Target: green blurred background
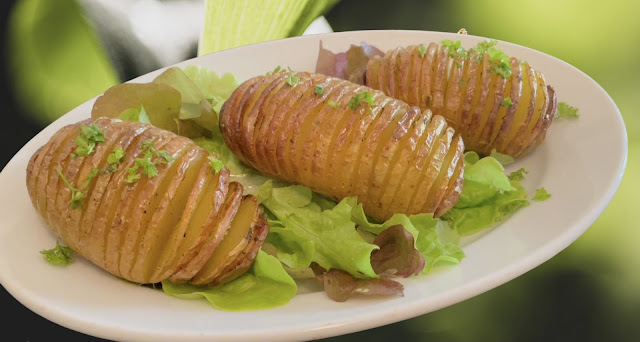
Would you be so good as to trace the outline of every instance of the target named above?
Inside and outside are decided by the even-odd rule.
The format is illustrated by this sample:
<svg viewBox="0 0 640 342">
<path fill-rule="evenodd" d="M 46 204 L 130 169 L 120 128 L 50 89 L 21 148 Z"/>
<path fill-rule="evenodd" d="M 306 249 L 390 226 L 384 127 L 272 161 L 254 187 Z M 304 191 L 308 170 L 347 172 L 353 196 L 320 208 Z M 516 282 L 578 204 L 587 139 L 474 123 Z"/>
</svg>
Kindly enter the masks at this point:
<svg viewBox="0 0 640 342">
<path fill-rule="evenodd" d="M 610 205 L 590 229 L 569 247 L 547 262 L 513 281 L 461 303 L 413 319 L 363 332 L 327 339 L 333 341 L 501 341 L 640 341 L 640 109 L 640 2 L 617 0 L 508 1 L 504 0 L 475 1 L 344 0 L 339 1 L 319 1 L 300 10 L 288 27 L 277 34 L 284 36 L 299 34 L 308 23 L 307 17 L 323 12 L 334 31 L 373 29 L 409 29 L 454 32 L 463 27 L 471 34 L 512 42 L 544 52 L 567 62 L 588 74 L 608 92 L 620 109 L 626 124 L 629 143 L 628 165 L 621 186 Z M 85 15 L 82 5 L 70 0 L 24 0 L 2 2 L 2 70 L 1 87 L 5 121 L 0 127 L 0 166 L 4 166 L 23 144 L 50 122 L 75 106 L 101 93 L 110 86 L 163 66 L 158 60 L 138 66 L 135 59 L 153 60 L 150 53 L 122 54 L 119 60 L 112 46 L 104 46 L 89 15 Z M 13 336 L 13 340 L 36 341 L 62 340 L 95 341 L 99 340 L 56 325 L 34 314 L 16 301 L 2 288 L 0 294 L 0 314 L 9 315 L 11 324 L 3 324 L 5 336 Z M 192 48 L 184 58 L 195 56 L 197 50 Z"/>
</svg>

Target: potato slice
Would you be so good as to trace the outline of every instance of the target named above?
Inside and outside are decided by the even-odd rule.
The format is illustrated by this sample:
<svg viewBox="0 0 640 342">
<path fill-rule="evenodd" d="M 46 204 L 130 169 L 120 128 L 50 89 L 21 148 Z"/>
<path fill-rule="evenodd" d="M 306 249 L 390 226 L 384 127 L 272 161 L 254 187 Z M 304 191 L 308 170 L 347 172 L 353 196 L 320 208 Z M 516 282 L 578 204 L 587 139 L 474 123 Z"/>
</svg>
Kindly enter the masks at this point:
<svg viewBox="0 0 640 342">
<path fill-rule="evenodd" d="M 380 197 L 381 205 L 384 211 L 383 216 L 389 216 L 395 213 L 389 210 L 394 206 L 394 197 L 399 188 L 407 181 L 406 174 L 411 167 L 421 140 L 427 134 L 424 134 L 431 119 L 431 113 L 429 109 L 425 115 L 420 115 L 412 125 L 406 141 L 399 147 L 399 152 L 392 162 L 384 181 L 383 191 Z"/>
<path fill-rule="evenodd" d="M 458 199 L 463 187 L 464 181 L 463 174 L 464 176 L 464 157 L 460 157 L 457 161 L 453 175 L 449 180 L 448 186 L 442 200 L 438 205 L 436 210 L 434 213 L 434 217 L 440 217 L 455 205 Z"/>
<path fill-rule="evenodd" d="M 201 168 L 198 177 L 190 194 L 183 214 L 175 228 L 171 233 L 165 246 L 162 247 L 162 254 L 159 256 L 151 276 L 149 282 L 154 283 L 167 278 L 176 270 L 178 265 L 187 253 L 187 248 L 199 247 L 198 239 L 204 240 L 207 236 L 201 237 L 207 229 L 203 229 L 206 218 L 204 213 L 216 214 L 226 195 L 226 188 L 221 200 L 215 195 L 220 185 L 220 178 L 221 174 L 228 171 L 224 169 L 213 177 L 208 176 L 212 171 L 210 166 L 205 162 Z M 181 254 L 177 253 L 183 245 Z M 202 224 L 195 224 L 199 222 Z"/>
<path fill-rule="evenodd" d="M 143 141 L 153 139 L 155 132 L 149 129 L 136 136 L 125 149 L 126 154 L 125 159 L 121 164 L 121 169 L 111 175 L 107 189 L 102 200 L 101 204 L 97 210 L 94 220 L 88 247 L 89 254 L 88 258 L 102 268 L 105 268 L 105 264 L 106 256 L 105 252 L 109 243 L 116 244 L 121 243 L 120 235 L 121 231 L 117 230 L 111 231 L 113 219 L 120 205 L 119 200 L 125 187 L 130 186 L 126 182 L 128 174 L 127 169 L 133 166 L 135 162 L 135 158 L 141 154 L 142 150 L 141 145 Z M 112 246 L 110 250 L 117 251 L 119 246 Z"/>
<path fill-rule="evenodd" d="M 416 189 L 409 204 L 408 212 L 413 213 L 417 213 L 426 212 L 422 210 L 428 199 L 428 195 L 430 191 L 436 184 L 437 178 L 443 168 L 447 168 L 449 166 L 445 164 L 445 159 L 451 145 L 454 134 L 453 128 L 447 127 L 444 132 L 435 143 L 427 160 L 426 168 L 428 171 L 422 173 Z"/>
<path fill-rule="evenodd" d="M 316 139 L 322 126 L 324 116 L 331 107 L 325 105 L 325 103 L 330 96 L 334 96 L 336 88 L 343 89 L 337 86 L 347 81 L 335 78 L 329 78 L 322 83 L 317 84 L 322 87 L 322 94 L 316 94 L 316 99 L 315 104 L 306 117 L 296 137 L 297 143 L 294 151 L 292 151 L 291 159 L 298 162 L 293 163 L 293 173 L 299 175 L 302 181 L 304 182 L 312 177 L 310 160 L 315 151 L 313 146 Z"/>
<path fill-rule="evenodd" d="M 431 117 L 431 110 L 426 110 L 422 112 L 426 114 L 429 121 L 425 130 L 410 158 L 411 162 L 401 178 L 403 183 L 395 190 L 390 206 L 387 210 L 387 215 L 400 212 L 404 213 L 409 212 L 410 204 L 412 196 L 406 196 L 417 190 L 421 179 L 420 174 L 428 168 L 430 152 L 438 146 L 438 142 L 440 138 L 444 133 L 447 127 L 445 120 L 442 116 L 437 116 Z"/>
<path fill-rule="evenodd" d="M 206 152 L 191 149 L 182 161 L 174 178 L 179 181 L 172 181 L 164 193 L 163 198 L 140 242 L 135 248 L 137 254 L 130 275 L 131 279 L 138 277 L 145 283 L 150 282 L 150 278 L 163 248 L 167 243 L 172 231 L 177 225 L 185 209 L 188 199 L 189 194 L 193 188 L 200 168 L 203 163 L 207 163 L 205 156 Z M 128 266 L 125 263 L 121 266 Z"/>
<path fill-rule="evenodd" d="M 238 133 L 243 141 L 238 147 L 248 149 L 242 152 L 248 155 L 255 156 L 256 154 L 255 148 L 253 143 L 255 130 L 258 118 L 262 112 L 260 109 L 270 101 L 278 88 L 279 89 L 284 86 L 290 86 L 283 81 L 289 74 L 281 71 L 271 76 L 269 81 L 265 82 L 255 89 L 254 94 L 248 102 L 243 112 L 244 114 L 240 123 L 240 130 Z"/>
<path fill-rule="evenodd" d="M 321 128 L 320 135 L 318 136 L 311 167 L 312 173 L 316 176 L 314 182 L 318 182 L 318 188 L 329 189 L 334 188 L 338 188 L 338 186 L 331 177 L 334 172 L 331 167 L 336 155 L 336 148 L 335 141 L 339 131 L 344 123 L 343 118 L 344 114 L 348 112 L 347 104 L 357 93 L 360 88 L 352 84 L 346 83 L 343 85 L 344 91 L 338 93 L 336 97 L 331 97 L 327 99 L 324 105 L 331 108 L 326 114 L 325 118 L 320 124 Z M 326 190 L 322 193 L 335 199 L 338 198 L 330 194 L 330 190 Z"/>
<path fill-rule="evenodd" d="M 379 150 L 381 149 L 380 142 L 384 140 L 385 136 L 388 138 L 392 132 L 400 117 L 398 114 L 402 112 L 399 102 L 392 100 L 382 107 L 380 114 L 375 119 L 371 126 L 370 131 L 361 143 L 359 155 L 358 164 L 355 170 L 356 178 L 351 178 L 354 183 L 351 187 L 365 205 L 363 199 L 367 198 L 369 189 L 369 181 L 372 169 L 375 167 L 376 158 L 379 154 Z M 369 213 L 365 207 L 366 212 L 371 215 L 375 213 Z"/>
<path fill-rule="evenodd" d="M 220 126 L 221 130 L 229 130 L 235 132 L 239 129 L 235 125 L 235 123 L 239 122 L 236 116 L 241 114 L 241 111 L 236 111 L 222 110 L 226 107 L 233 108 L 241 108 L 241 103 L 243 100 L 245 94 L 248 94 L 248 90 L 253 86 L 256 80 L 249 80 L 244 82 L 237 87 L 235 91 L 236 91 L 238 95 L 232 99 L 228 99 L 223 105 L 220 115 Z M 238 148 L 238 146 L 234 144 L 233 149 Z"/>
<path fill-rule="evenodd" d="M 448 151 L 438 176 L 431 187 L 426 201 L 421 211 L 424 212 L 434 212 L 434 217 L 438 217 L 435 214 L 438 208 L 438 207 L 449 187 L 450 180 L 453 176 L 458 160 L 463 157 L 464 145 L 460 136 L 455 136 L 450 144 Z"/>
<path fill-rule="evenodd" d="M 105 137 L 109 137 L 105 142 L 96 144 L 94 151 L 91 155 L 84 157 L 78 157 L 74 159 L 65 167 L 63 172 L 69 181 L 71 181 L 78 188 L 82 190 L 85 196 L 82 205 L 84 207 L 88 206 L 92 191 L 95 184 L 105 171 L 105 169 L 101 169 L 101 165 L 107 165 L 106 159 L 113 149 L 113 144 L 124 133 L 120 126 L 123 122 L 113 124 L 109 124 L 111 120 L 100 119 L 93 122 L 103 130 Z M 66 226 L 65 230 L 69 232 L 68 241 L 73 241 L 75 250 L 84 250 L 82 243 L 80 221 L 85 210 L 71 209 L 69 205 L 70 197 L 70 192 L 66 196 L 62 196 L 59 192 L 56 205 L 59 212 L 66 212 L 65 218 Z M 92 172 L 97 172 L 92 179 L 88 179 Z"/>
<path fill-rule="evenodd" d="M 350 92 L 350 88 L 345 86 L 347 83 L 343 81 L 335 84 L 335 88 L 322 99 L 322 106 L 314 122 L 307 141 L 304 148 L 304 159 L 298 159 L 302 164 L 304 169 L 302 178 L 305 185 L 311 182 L 322 182 L 320 186 L 327 186 L 322 179 L 326 177 L 328 160 L 330 158 L 329 151 L 329 146 L 331 142 L 331 135 L 332 131 L 330 128 L 334 124 L 335 116 L 339 109 L 329 105 L 329 100 L 339 104 L 345 96 L 349 96 Z"/>
<path fill-rule="evenodd" d="M 368 209 L 371 212 L 383 212 L 385 208 L 384 204 L 386 203 L 382 196 L 388 184 L 387 176 L 396 164 L 403 146 L 407 144 L 407 141 L 411 136 L 409 132 L 414 123 L 421 115 L 421 110 L 417 107 L 412 107 L 402 115 L 398 115 L 399 119 L 395 128 L 388 137 L 384 136 L 380 141 L 379 146 L 382 145 L 382 149 L 376 152 L 377 156 L 369 181 L 367 193 L 373 200 Z"/>
<path fill-rule="evenodd" d="M 240 253 L 244 250 L 252 236 L 251 229 L 254 228 L 254 222 L 258 220 L 259 212 L 257 199 L 253 196 L 249 195 L 242 198 L 239 204 L 235 205 L 237 210 L 230 224 L 230 227 L 220 244 L 214 249 L 201 269 L 190 281 L 195 285 L 207 285 L 220 275 L 222 271 L 234 261 Z"/>
<path fill-rule="evenodd" d="M 242 186 L 236 182 L 231 182 L 229 185 L 227 195 L 224 202 L 216 214 L 209 217 L 205 223 L 208 233 L 207 235 L 201 234 L 203 238 L 201 245 L 197 247 L 197 252 L 185 263 L 180 265 L 178 269 L 172 274 L 170 278 L 173 282 L 180 283 L 189 281 L 204 268 L 211 255 L 217 251 L 229 232 L 232 221 L 237 214 L 242 198 Z"/>
<path fill-rule="evenodd" d="M 79 246 L 80 250 L 84 251 L 84 257 L 102 267 L 104 260 L 104 256 L 94 253 L 91 246 L 92 240 L 95 245 L 98 241 L 94 239 L 99 235 L 94 232 L 95 223 L 101 214 L 105 213 L 99 210 L 107 206 L 103 201 L 109 191 L 113 191 L 118 187 L 111 182 L 115 173 L 110 172 L 98 177 L 92 189 L 87 195 L 88 199 L 86 205 L 82 211 L 83 213 L 80 222 Z M 119 139 L 114 142 L 114 146 L 119 146 L 126 150 L 126 147 L 133 143 L 139 142 L 138 137 L 152 127 L 148 125 L 138 125 L 134 128 L 128 129 L 123 127 L 124 134 Z M 123 163 L 126 159 L 118 166 L 118 170 L 124 170 L 127 166 Z"/>
<path fill-rule="evenodd" d="M 123 277 L 119 270 L 119 261 L 122 250 L 126 248 L 126 245 L 138 240 L 127 235 L 129 229 L 133 220 L 139 213 L 132 212 L 134 205 L 138 200 L 138 196 L 147 184 L 153 184 L 161 182 L 164 177 L 164 173 L 175 168 L 172 166 L 162 165 L 158 165 L 158 175 L 152 178 L 141 176 L 140 179 L 130 184 L 126 182 L 128 172 L 118 174 L 121 178 L 115 182 L 124 183 L 122 189 L 113 197 L 114 202 L 108 214 L 105 228 L 108 230 L 105 243 L 105 269 L 115 275 Z M 162 151 L 176 136 L 167 131 L 162 131 L 158 137 L 154 139 L 156 148 Z M 126 152 L 131 153 L 137 158 L 142 158 L 145 152 L 142 141 L 140 146 L 135 146 L 132 150 L 130 145 Z M 134 225 L 136 230 L 141 229 L 140 225 Z"/>
<path fill-rule="evenodd" d="M 211 281 L 210 285 L 217 285 L 229 282 L 235 279 L 246 272 L 250 268 L 262 245 L 268 234 L 268 226 L 265 216 L 259 215 L 258 220 L 254 223 L 254 227 L 249 231 L 253 234 L 246 247 L 221 273 L 218 277 Z"/>
<path fill-rule="evenodd" d="M 167 165 L 158 166 L 158 175 L 138 185 L 139 190 L 136 201 L 128 206 L 130 207 L 128 224 L 124 227 L 123 242 L 119 250 L 118 267 L 122 276 L 135 282 L 144 283 L 148 282 L 144 270 L 144 264 L 151 256 L 152 250 L 162 244 L 164 240 L 166 217 L 173 213 L 182 211 L 185 205 L 182 191 L 178 194 L 178 188 L 184 192 L 185 188 L 191 190 L 195 181 L 193 174 L 197 174 L 200 165 L 203 161 L 203 152 L 199 153 L 198 149 L 189 148 L 191 143 L 176 137 L 165 145 L 163 149 L 174 159 Z"/>
<path fill-rule="evenodd" d="M 30 188 L 30 193 L 34 206 L 47 225 L 55 234 L 59 236 L 57 232 L 57 227 L 53 227 L 47 218 L 46 211 L 46 204 L 47 194 L 46 189 L 50 173 L 55 172 L 54 165 L 51 161 L 60 145 L 64 145 L 73 136 L 68 132 L 77 130 L 75 125 L 70 125 L 64 127 L 55 134 L 46 145 L 46 147 L 41 148 L 37 158 L 33 160 L 32 172 L 27 181 L 28 188 Z"/>
</svg>

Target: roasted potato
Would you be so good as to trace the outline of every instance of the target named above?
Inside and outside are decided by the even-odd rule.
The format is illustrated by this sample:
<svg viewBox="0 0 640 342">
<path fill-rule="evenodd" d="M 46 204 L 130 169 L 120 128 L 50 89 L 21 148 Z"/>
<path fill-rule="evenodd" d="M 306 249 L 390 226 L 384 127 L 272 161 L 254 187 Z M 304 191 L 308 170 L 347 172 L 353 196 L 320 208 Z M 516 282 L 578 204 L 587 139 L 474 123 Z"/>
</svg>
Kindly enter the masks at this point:
<svg viewBox="0 0 640 342">
<path fill-rule="evenodd" d="M 225 167 L 216 173 L 209 164 L 207 152 L 188 139 L 150 125 L 104 118 L 98 118 L 63 127 L 31 157 L 27 169 L 27 188 L 34 206 L 49 228 L 66 244 L 79 254 L 112 274 L 137 283 L 154 283 L 167 279 L 179 283 L 187 282 L 202 285 L 213 285 L 232 280 L 248 269 L 265 239 L 268 226 L 255 197 L 243 194 L 242 184 L 229 181 L 229 172 Z M 103 141 L 96 141 L 88 152 L 77 153 L 83 144 L 82 131 L 88 127 L 96 127 L 103 132 Z"/>
<path fill-rule="evenodd" d="M 348 196 L 357 196 L 367 214 L 378 220 L 386 220 L 396 213 L 433 213 L 439 217 L 456 203 L 463 181 L 464 161 L 462 155 L 464 148 L 463 141 L 441 117 L 387 96 L 381 92 L 337 78 L 302 72 L 279 72 L 271 75 L 254 77 L 242 83 L 225 103 L 221 111 L 220 126 L 225 141 L 229 147 L 242 161 L 266 175 L 307 186 L 319 193 L 338 200 Z"/>
<path fill-rule="evenodd" d="M 435 115 L 442 115 L 453 128 L 462 135 L 466 148 L 483 155 L 489 155 L 493 150 L 516 158 L 526 155 L 542 142 L 556 110 L 556 95 L 552 87 L 546 83 L 544 76 L 527 63 L 510 57 L 511 75 L 506 78 L 495 71 L 489 54 L 472 50 L 463 54 L 450 53 L 449 47 L 441 44 L 432 43 L 424 46 L 413 45 L 388 51 L 383 57 L 376 56 L 368 61 L 365 77 L 365 84 L 388 95 L 424 109 L 431 109 Z"/>
</svg>

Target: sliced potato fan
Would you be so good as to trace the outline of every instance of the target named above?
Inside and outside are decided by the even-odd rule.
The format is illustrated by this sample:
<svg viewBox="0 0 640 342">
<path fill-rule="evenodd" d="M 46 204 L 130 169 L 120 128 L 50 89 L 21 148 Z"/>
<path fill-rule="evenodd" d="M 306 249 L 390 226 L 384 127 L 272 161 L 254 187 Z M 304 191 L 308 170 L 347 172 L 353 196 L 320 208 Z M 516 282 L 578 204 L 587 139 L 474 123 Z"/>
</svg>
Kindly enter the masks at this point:
<svg viewBox="0 0 640 342">
<path fill-rule="evenodd" d="M 366 71 L 365 84 L 388 95 L 424 109 L 430 109 L 435 115 L 442 115 L 453 128 L 462 135 L 466 148 L 484 155 L 489 155 L 494 150 L 517 158 L 526 155 L 542 142 L 556 112 L 556 95 L 552 87 L 547 84 L 543 75 L 526 62 L 501 54 L 498 49 L 488 51 L 473 49 L 466 51 L 442 44 L 432 43 L 426 45 L 416 45 L 390 50 L 383 57 L 376 56 L 369 60 Z M 501 73 L 501 68 L 510 71 Z"/>
<path fill-rule="evenodd" d="M 462 140 L 442 117 L 392 98 L 379 91 L 337 78 L 301 72 L 278 72 L 271 75 L 254 77 L 241 84 L 225 103 L 221 111 L 220 126 L 225 141 L 231 150 L 244 162 L 266 175 L 305 185 L 317 192 L 337 200 L 350 196 L 357 196 L 367 214 L 381 221 L 388 219 L 395 213 L 413 214 L 428 212 L 440 216 L 455 204 L 461 191 L 464 162 L 462 156 L 464 148 Z"/>
<path fill-rule="evenodd" d="M 99 118 L 63 127 L 31 157 L 27 169 L 27 188 L 34 206 L 52 232 L 79 254 L 112 274 L 137 283 L 154 283 L 167 279 L 179 283 L 189 282 L 204 285 L 220 284 L 234 279 L 246 271 L 253 261 L 265 238 L 268 227 L 255 197 L 243 194 L 242 184 L 229 181 L 229 171 L 224 167 L 217 173 L 209 164 L 209 154 L 189 139 L 147 124 Z"/>
</svg>

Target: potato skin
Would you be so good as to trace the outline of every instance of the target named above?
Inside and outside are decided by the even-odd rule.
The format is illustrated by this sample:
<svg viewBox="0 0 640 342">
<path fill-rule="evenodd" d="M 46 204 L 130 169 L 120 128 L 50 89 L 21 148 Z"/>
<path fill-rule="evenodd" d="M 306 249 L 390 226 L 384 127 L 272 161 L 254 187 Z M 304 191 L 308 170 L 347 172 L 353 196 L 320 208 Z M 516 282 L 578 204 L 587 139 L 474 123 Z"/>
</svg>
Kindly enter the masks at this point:
<svg viewBox="0 0 640 342">
<path fill-rule="evenodd" d="M 474 151 L 482 155 L 489 155 L 492 150 L 518 158 L 528 154 L 543 141 L 547 130 L 556 111 L 557 97 L 552 87 L 547 85 L 543 75 L 524 62 L 511 58 L 512 75 L 506 79 L 492 70 L 488 54 L 477 56 L 473 50 L 467 57 L 453 57 L 449 55 L 448 47 L 434 42 L 425 46 L 426 50 L 421 57 L 420 46 L 413 45 L 388 51 L 383 57 L 376 56 L 368 61 L 365 78 L 365 85 L 382 91 L 387 95 L 424 109 L 431 109 L 433 113 L 444 116 L 449 124 L 462 135 L 467 150 Z M 505 98 L 510 98 L 513 104 L 508 107 L 502 104 Z"/>
<path fill-rule="evenodd" d="M 463 168 L 455 168 L 459 162 L 463 163 L 463 141 L 441 116 L 432 116 L 430 109 L 423 111 L 368 87 L 324 75 L 301 72 L 292 73 L 300 80 L 293 85 L 286 82 L 287 73 L 282 72 L 266 76 L 257 76 L 242 83 L 225 103 L 221 111 L 220 128 L 226 143 L 242 161 L 266 175 L 307 186 L 319 193 L 338 201 L 347 196 L 357 196 L 367 214 L 378 220 L 386 220 L 395 213 L 414 214 L 427 212 L 442 215 L 454 205 L 460 193 L 463 180 Z M 371 105 L 364 100 L 354 107 L 348 104 L 357 94 L 369 93 Z M 316 86 L 322 87 L 324 91 L 316 91 Z"/>
<path fill-rule="evenodd" d="M 236 189 L 232 195 L 239 198 L 243 190 L 241 183 L 227 181 L 229 173 L 225 167 L 217 174 L 207 163 L 208 153 L 189 139 L 149 125 L 104 118 L 83 121 L 63 127 L 32 155 L 27 166 L 26 185 L 34 207 L 50 230 L 77 253 L 101 268 L 119 277 L 138 283 L 154 283 L 170 278 L 195 256 L 206 261 L 216 248 L 204 248 L 199 252 L 193 249 L 200 247 L 199 241 L 213 237 L 218 241 L 224 237 L 237 210 L 229 209 L 222 220 L 215 219 L 220 205 L 213 205 L 210 214 L 200 209 L 200 214 L 210 217 L 201 225 L 191 227 L 189 233 L 202 236 L 195 245 L 185 244 L 183 249 L 191 252 L 184 255 L 172 253 L 159 264 L 158 256 L 166 247 L 176 251 L 187 234 L 171 234 L 178 227 L 184 231 L 201 201 L 204 186 L 211 184 L 215 198 L 209 204 L 225 201 L 227 185 Z M 134 166 L 137 158 L 143 158 L 145 151 L 143 141 L 153 140 L 155 149 L 167 151 L 174 159 L 167 163 L 156 163 L 157 175 L 149 178 L 143 174 L 136 182 L 127 182 L 128 168 Z M 105 141 L 96 143 L 94 151 L 87 156 L 73 156 L 80 126 L 95 124 L 104 132 Z M 222 270 L 214 276 L 217 284 L 231 280 L 244 272 L 253 261 L 257 253 L 247 252 L 235 257 L 239 266 Z M 121 147 L 126 153 L 114 172 L 109 172 L 107 158 L 117 147 Z M 84 196 L 78 209 L 70 207 L 72 191 L 64 180 L 82 192 Z M 250 224 L 262 227 L 257 232 L 269 231 L 265 220 L 256 206 L 255 218 Z M 259 249 L 265 237 L 258 234 L 252 246 Z M 87 182 L 87 178 L 93 169 L 100 171 Z M 231 202 L 237 209 L 240 201 L 235 199 Z M 161 278 L 151 271 L 160 269 Z M 179 282 L 188 282 L 192 279 L 182 277 Z"/>
</svg>

